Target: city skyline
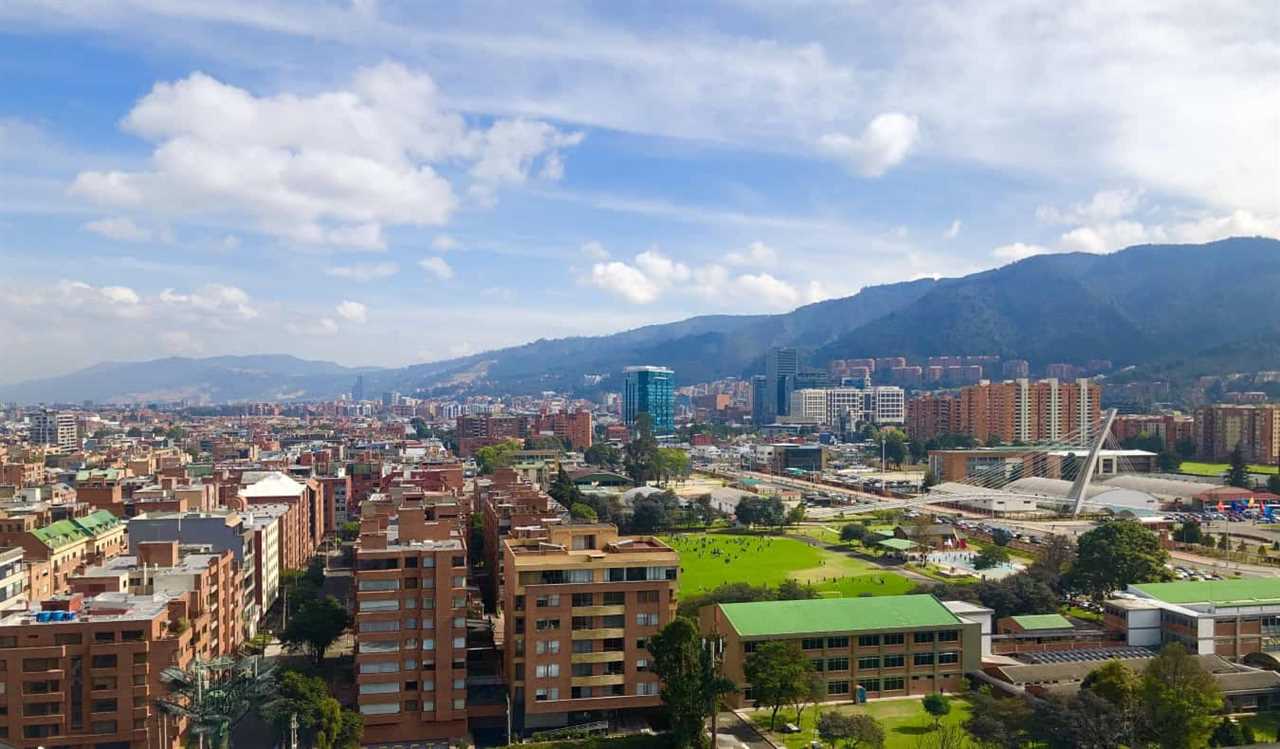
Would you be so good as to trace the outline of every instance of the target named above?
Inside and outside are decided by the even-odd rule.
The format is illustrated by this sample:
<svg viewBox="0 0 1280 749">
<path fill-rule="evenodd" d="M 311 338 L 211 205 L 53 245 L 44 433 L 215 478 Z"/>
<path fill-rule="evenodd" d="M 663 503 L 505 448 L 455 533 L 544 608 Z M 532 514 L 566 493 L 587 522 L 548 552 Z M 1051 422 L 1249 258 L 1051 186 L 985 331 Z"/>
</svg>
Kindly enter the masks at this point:
<svg viewBox="0 0 1280 749">
<path fill-rule="evenodd" d="M 215 9 L 139 3 L 75 8 L 20 1 L 4 6 L 7 81 L 0 111 L 0 260 L 9 272 L 0 284 L 0 334 L 10 345 L 1 383 L 57 374 L 106 360 L 280 352 L 350 364 L 393 366 L 441 359 L 545 337 L 603 333 L 706 313 L 775 312 L 891 280 L 960 275 L 1050 250 L 1105 252 L 1140 242 L 1206 241 L 1234 234 L 1277 235 L 1275 163 L 1257 156 L 1273 148 L 1277 50 L 1262 11 L 993 9 L 922 5 L 888 11 L 814 3 L 806 14 L 721 5 L 651 14 L 557 5 L 526 26 L 498 5 L 426 12 L 395 4 L 220 3 Z"/>
</svg>

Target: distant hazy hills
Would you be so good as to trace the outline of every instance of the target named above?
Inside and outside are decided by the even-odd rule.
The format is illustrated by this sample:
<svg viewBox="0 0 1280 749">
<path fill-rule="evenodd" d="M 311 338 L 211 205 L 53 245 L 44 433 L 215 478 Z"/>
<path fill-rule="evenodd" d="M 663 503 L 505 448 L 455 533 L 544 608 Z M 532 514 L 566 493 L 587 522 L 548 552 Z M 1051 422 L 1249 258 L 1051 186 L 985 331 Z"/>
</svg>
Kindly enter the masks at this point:
<svg viewBox="0 0 1280 749">
<path fill-rule="evenodd" d="M 601 386 L 617 388 L 617 372 L 630 363 L 672 366 L 683 383 L 761 371 L 765 350 L 785 344 L 803 349 L 814 366 L 836 358 L 885 355 L 992 354 L 1029 359 L 1035 364 L 1104 358 L 1169 377 L 1280 367 L 1280 240 L 1237 238 L 1201 245 L 1138 246 L 1108 255 L 1068 254 L 1036 256 L 998 269 L 955 279 L 929 280 L 869 287 L 854 296 L 812 304 L 782 315 L 706 316 L 604 336 L 545 340 L 452 360 L 397 369 L 353 368 L 287 356 L 224 357 L 103 364 L 65 376 L 0 387 L 0 401 L 163 400 L 186 397 L 194 401 L 274 400 L 324 398 L 348 391 L 356 375 L 364 373 L 370 398 L 389 388 L 409 393 L 420 387 L 448 387 L 464 381 L 472 388 L 523 391 L 576 388 L 588 372 L 610 376 Z"/>
</svg>

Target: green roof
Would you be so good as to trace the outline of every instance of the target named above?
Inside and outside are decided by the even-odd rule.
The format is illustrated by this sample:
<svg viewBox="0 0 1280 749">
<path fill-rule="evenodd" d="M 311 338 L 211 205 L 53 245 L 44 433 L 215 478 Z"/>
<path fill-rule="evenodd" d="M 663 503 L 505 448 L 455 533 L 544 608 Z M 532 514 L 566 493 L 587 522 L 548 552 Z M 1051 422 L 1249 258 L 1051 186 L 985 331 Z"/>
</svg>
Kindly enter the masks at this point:
<svg viewBox="0 0 1280 749">
<path fill-rule="evenodd" d="M 931 595 L 890 596 L 774 601 L 720 604 L 721 611 L 741 637 L 777 636 L 954 625 L 961 623 L 956 616 Z"/>
<path fill-rule="evenodd" d="M 918 544 L 907 539 L 891 538 L 887 538 L 877 542 L 877 545 L 900 551 L 907 551 L 918 546 Z"/>
<path fill-rule="evenodd" d="M 1240 604 L 1262 602 L 1280 602 L 1280 578 L 1270 577 L 1266 578 L 1244 578 L 1228 580 L 1193 581 L 1141 584 L 1131 586 L 1136 590 L 1150 597 L 1172 604 L 1210 603 L 1217 604 Z"/>
<path fill-rule="evenodd" d="M 32 534 L 41 542 L 53 550 L 87 538 L 91 535 L 69 520 L 59 520 L 47 526 L 33 530 Z"/>
<path fill-rule="evenodd" d="M 121 524 L 120 519 L 108 510 L 98 510 L 80 518 L 74 518 L 70 521 L 75 523 L 78 527 L 90 535 L 96 535 L 102 531 Z"/>
<path fill-rule="evenodd" d="M 1073 625 L 1064 616 L 1057 614 L 1040 614 L 1036 615 L 1024 615 L 1011 617 L 1023 630 L 1043 630 L 1072 629 Z"/>
<path fill-rule="evenodd" d="M 86 481 L 92 479 L 102 479 L 110 481 L 119 480 L 122 476 L 122 470 L 115 468 L 107 468 L 105 469 L 87 469 L 78 471 L 76 475 L 76 481 Z"/>
</svg>

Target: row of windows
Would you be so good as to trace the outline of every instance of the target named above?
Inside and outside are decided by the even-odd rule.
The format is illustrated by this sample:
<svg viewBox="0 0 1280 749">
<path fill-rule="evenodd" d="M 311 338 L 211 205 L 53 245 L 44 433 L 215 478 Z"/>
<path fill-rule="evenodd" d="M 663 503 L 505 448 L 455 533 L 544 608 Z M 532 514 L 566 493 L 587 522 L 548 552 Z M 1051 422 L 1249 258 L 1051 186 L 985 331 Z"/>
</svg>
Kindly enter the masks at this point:
<svg viewBox="0 0 1280 749">
<path fill-rule="evenodd" d="M 376 694 L 395 693 L 401 691 L 402 684 L 398 682 L 386 682 L 382 683 L 368 683 L 359 685 L 359 694 Z M 403 691 L 412 692 L 418 691 L 431 692 L 435 691 L 435 680 L 423 680 L 422 682 L 410 681 L 403 683 Z M 466 687 L 464 678 L 456 678 L 452 680 L 453 690 L 464 690 Z"/>
<path fill-rule="evenodd" d="M 402 661 L 396 660 L 363 661 L 359 665 L 359 673 L 366 674 L 395 673 L 402 670 L 407 671 L 416 671 L 419 667 L 419 662 L 413 658 L 407 658 Z M 462 670 L 466 668 L 466 660 L 454 660 L 452 666 L 454 670 Z M 420 665 L 425 671 L 435 671 L 435 661 L 425 661 Z"/>
<path fill-rule="evenodd" d="M 399 702 L 393 703 L 368 703 L 359 705 L 359 711 L 365 715 L 391 715 L 400 713 L 402 707 Z M 420 702 L 416 700 L 408 700 L 403 705 L 404 712 L 416 712 L 420 710 L 424 712 L 432 712 L 436 710 L 435 700 L 425 700 Z M 466 698 L 455 698 L 452 702 L 453 710 L 463 710 L 466 706 Z"/>
<path fill-rule="evenodd" d="M 372 571 L 400 569 L 400 558 L 366 558 L 357 560 L 357 570 L 364 571 Z M 452 555 L 451 560 L 451 566 L 455 568 L 466 568 L 466 555 Z M 419 557 L 415 556 L 404 557 L 404 568 L 419 568 Z M 434 556 L 421 557 L 421 566 L 425 568 L 435 567 L 435 560 Z"/>
<path fill-rule="evenodd" d="M 906 641 L 906 633 L 899 632 L 871 635 L 862 635 L 857 637 L 857 647 L 870 647 L 903 645 Z M 959 630 L 945 630 L 941 631 L 921 631 L 910 633 L 914 644 L 925 644 L 937 642 L 957 642 L 959 638 Z M 849 646 L 850 638 L 846 636 L 821 638 L 801 638 L 800 644 L 802 649 L 807 650 L 844 648 Z M 743 650 L 748 653 L 755 652 L 761 641 L 749 641 L 743 643 Z"/>
<path fill-rule="evenodd" d="M 890 654 L 883 656 L 869 656 L 857 658 L 857 670 L 891 669 L 904 667 L 906 655 L 900 654 Z M 845 657 L 822 659 L 811 659 L 811 665 L 815 671 L 849 671 L 850 659 Z M 930 652 L 912 654 L 912 664 L 918 666 L 935 664 L 935 653 Z M 936 663 L 941 664 L 953 664 L 959 662 L 959 652 L 936 652 Z"/>
<path fill-rule="evenodd" d="M 621 684 L 593 687 L 572 687 L 570 693 L 570 699 L 584 699 L 596 697 L 625 696 L 626 692 L 626 686 Z M 560 700 L 560 689 L 556 687 L 547 687 L 534 689 L 534 699 L 538 702 Z M 637 682 L 635 686 L 635 696 L 657 696 L 661 690 L 658 682 Z"/>
<path fill-rule="evenodd" d="M 547 570 L 523 572 L 518 575 L 518 582 L 520 586 L 563 584 L 581 584 L 594 582 L 594 571 L 589 569 L 573 569 L 571 570 Z M 663 566 L 611 568 L 605 569 L 605 582 L 615 582 L 672 581 L 677 579 L 678 568 Z"/>
</svg>

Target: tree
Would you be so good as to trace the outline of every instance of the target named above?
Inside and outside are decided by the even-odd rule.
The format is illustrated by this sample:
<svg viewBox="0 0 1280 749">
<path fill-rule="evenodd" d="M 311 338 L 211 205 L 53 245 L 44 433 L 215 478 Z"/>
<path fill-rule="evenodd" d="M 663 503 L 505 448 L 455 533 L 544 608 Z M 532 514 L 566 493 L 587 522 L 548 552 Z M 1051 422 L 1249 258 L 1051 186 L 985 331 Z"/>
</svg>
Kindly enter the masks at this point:
<svg viewBox="0 0 1280 749">
<path fill-rule="evenodd" d="M 885 460 L 896 467 L 900 467 L 907 457 L 906 436 L 900 429 L 888 428 L 880 431 L 878 435 Z"/>
<path fill-rule="evenodd" d="M 303 745 L 324 749 L 359 749 L 363 720 L 359 714 L 349 710 L 344 710 L 338 700 L 331 696 L 329 688 L 324 679 L 290 670 L 280 674 L 273 687 L 273 698 L 261 705 L 258 714 L 275 728 L 277 742 L 290 736 L 292 720 L 296 717 L 299 737 Z"/>
<path fill-rule="evenodd" d="M 585 503 L 579 502 L 574 504 L 569 508 L 571 517 L 578 520 L 583 520 L 589 522 L 596 522 L 598 519 L 598 515 L 595 509 Z"/>
<path fill-rule="evenodd" d="M 1276 494 L 1280 494 L 1280 472 L 1278 472 L 1269 476 L 1267 482 L 1267 487 L 1268 491 Z"/>
<path fill-rule="evenodd" d="M 1190 438 L 1183 438 L 1176 443 L 1175 447 L 1175 451 L 1181 458 L 1186 459 L 1194 457 L 1196 453 L 1196 448 L 1194 440 Z"/>
<path fill-rule="evenodd" d="M 806 510 L 804 504 L 797 504 L 786 513 L 785 519 L 786 525 L 799 525 L 805 518 Z"/>
<path fill-rule="evenodd" d="M 857 523 L 850 523 L 845 525 L 841 528 L 840 535 L 841 541 L 847 543 L 856 541 L 861 542 L 868 537 L 869 531 L 865 525 Z"/>
<path fill-rule="evenodd" d="M 239 660 L 219 659 L 211 661 L 195 660 L 185 669 L 171 666 L 160 671 L 160 679 L 170 691 L 157 700 L 157 707 L 164 715 L 189 719 L 192 733 L 213 749 L 227 747 L 230 733 L 235 724 L 248 713 L 252 705 L 257 704 L 271 692 L 273 670 L 261 666 L 261 660 L 255 657 Z"/>
<path fill-rule="evenodd" d="M 587 464 L 615 470 L 622 465 L 622 452 L 617 448 L 605 442 L 595 442 L 584 453 L 584 459 Z"/>
<path fill-rule="evenodd" d="M 811 670 L 802 677 L 799 687 L 792 697 L 791 704 L 796 712 L 796 724 L 801 726 L 803 713 L 808 706 L 819 703 L 824 700 L 827 694 L 827 686 L 826 681 L 822 674 Z"/>
<path fill-rule="evenodd" d="M 997 546 L 1003 547 L 1008 545 L 1013 539 L 1013 534 L 1009 531 L 1003 528 L 995 528 L 991 533 L 992 543 Z"/>
<path fill-rule="evenodd" d="M 318 664 L 322 663 L 326 649 L 350 626 L 350 616 L 344 606 L 333 596 L 325 596 L 321 598 L 312 598 L 301 605 L 297 613 L 291 617 L 286 628 L 280 635 L 281 641 L 292 649 L 306 649 Z"/>
<path fill-rule="evenodd" d="M 836 712 L 826 712 L 819 717 L 816 727 L 820 738 L 834 746 L 839 746 L 843 742 L 846 749 L 882 749 L 885 742 L 885 732 L 883 726 L 874 718 L 863 713 L 851 714 Z"/>
<path fill-rule="evenodd" d="M 1204 746 L 1214 729 L 1217 713 L 1223 705 L 1223 699 L 1216 681 L 1181 644 L 1175 642 L 1167 645 L 1150 662 L 1143 673 L 1139 693 L 1145 728 L 1150 738 L 1163 749 L 1179 749 Z"/>
<path fill-rule="evenodd" d="M 989 688 L 985 687 L 969 695 L 972 709 L 963 727 L 980 745 L 994 749 L 1020 749 L 1028 743 L 1032 726 L 1032 710 L 1024 700 L 1015 698 L 998 698 L 993 696 Z"/>
<path fill-rule="evenodd" d="M 1045 539 L 1038 557 L 1027 569 L 1027 573 L 1045 584 L 1056 593 L 1062 593 L 1062 578 L 1076 558 L 1075 544 L 1065 535 L 1053 534 Z"/>
<path fill-rule="evenodd" d="M 1243 726 L 1230 717 L 1223 717 L 1209 738 L 1209 747 L 1235 747 L 1253 744 L 1254 740 L 1251 729 L 1248 730 L 1249 735 L 1246 739 L 1247 724 Z"/>
<path fill-rule="evenodd" d="M 338 530 L 339 538 L 343 541 L 354 541 L 359 535 L 360 529 L 360 525 L 358 521 L 347 521 L 342 524 Z"/>
<path fill-rule="evenodd" d="M 1008 562 L 1011 556 L 1009 551 L 1006 547 L 994 545 L 988 545 L 982 549 L 982 551 L 974 557 L 973 562 L 975 569 L 982 570 L 989 569 Z"/>
<path fill-rule="evenodd" d="M 1244 488 L 1251 488 L 1251 484 L 1248 471 L 1248 467 L 1244 456 L 1241 444 L 1237 443 L 1230 455 L 1230 466 L 1225 478 L 1225 483 L 1229 486 Z"/>
<path fill-rule="evenodd" d="M 678 502 L 672 494 L 664 492 L 651 494 L 634 500 L 631 518 L 627 524 L 627 532 L 641 534 L 653 534 L 670 528 L 673 524 L 675 510 L 678 506 Z"/>
<path fill-rule="evenodd" d="M 558 468 L 556 475 L 547 491 L 549 495 L 564 507 L 569 508 L 584 501 L 583 495 L 580 489 L 572 480 L 567 473 L 562 463 Z"/>
<path fill-rule="evenodd" d="M 525 438 L 523 445 L 523 449 L 528 450 L 554 450 L 562 452 L 566 450 L 565 439 L 552 435 L 536 435 Z"/>
<path fill-rule="evenodd" d="M 932 469 L 926 470 L 922 479 L 921 488 L 926 491 L 932 487 L 938 484 L 938 479 Z"/>
<path fill-rule="evenodd" d="M 925 711 L 933 718 L 934 724 L 934 730 L 939 729 L 941 720 L 951 712 L 951 703 L 949 698 L 943 694 L 935 692 L 927 695 L 923 699 L 921 704 Z"/>
<path fill-rule="evenodd" d="M 775 596 L 777 600 L 799 600 L 812 599 L 817 597 L 817 593 L 813 586 L 789 578 L 782 581 L 778 586 Z"/>
<path fill-rule="evenodd" d="M 754 698 L 760 704 L 771 709 L 770 730 L 775 729 L 777 713 L 782 706 L 792 703 L 803 689 L 808 675 L 812 670 L 810 661 L 795 642 L 773 641 L 765 643 L 748 657 L 744 665 L 744 676 L 751 685 Z"/>
<path fill-rule="evenodd" d="M 658 476 L 660 483 L 666 484 L 673 479 L 682 480 L 690 474 L 690 460 L 687 452 L 679 448 L 658 448 L 656 465 L 658 470 Z"/>
<path fill-rule="evenodd" d="M 1056 610 L 1058 603 L 1058 594 L 1042 581 L 1027 573 L 1021 573 L 996 580 L 983 581 L 974 586 L 965 586 L 971 588 L 983 605 L 995 611 L 995 618 L 1038 613 Z"/>
<path fill-rule="evenodd" d="M 1157 453 L 1158 466 L 1161 471 L 1167 473 L 1175 473 L 1179 471 L 1183 459 L 1175 452 L 1163 450 Z"/>
<path fill-rule="evenodd" d="M 679 749 L 701 749 L 706 743 L 704 728 L 705 721 L 719 706 L 719 699 L 735 690 L 732 682 L 716 674 L 710 648 L 705 646 L 693 621 L 685 617 L 678 617 L 648 640 L 648 649 L 654 658 L 654 670 L 662 682 L 661 696 L 670 722 L 672 744 Z"/>
<path fill-rule="evenodd" d="M 511 439 L 492 445 L 482 447 L 474 451 L 479 473 L 483 475 L 490 475 L 498 468 L 510 465 L 513 453 L 523 448 L 523 443 L 518 440 Z"/>
<path fill-rule="evenodd" d="M 762 498 L 764 497 L 744 497 L 735 508 L 735 515 L 738 521 L 745 525 L 763 525 L 773 527 L 780 527 L 785 523 L 786 519 L 785 507 L 780 499 L 776 497 Z"/>
<path fill-rule="evenodd" d="M 1120 660 L 1111 660 L 1090 672 L 1081 684 L 1081 694 L 1090 695 L 1103 701 L 1114 709 L 1113 719 L 1124 744 L 1132 745 L 1136 737 L 1141 683 L 1140 677 Z M 1087 710 L 1090 706 L 1082 706 Z"/>
<path fill-rule="evenodd" d="M 1113 705 L 1096 695 L 1083 691 L 1070 698 L 1049 696 L 1038 701 L 1032 709 L 1033 714 L 1028 731 L 1043 749 L 1112 749 L 1116 747 L 1134 745 L 1131 721 L 1126 723 Z"/>
<path fill-rule="evenodd" d="M 1070 589 L 1101 597 L 1134 583 L 1162 581 L 1170 577 L 1165 567 L 1168 556 L 1154 533 L 1132 520 L 1118 520 L 1103 524 L 1081 535 L 1078 540 L 1076 560 L 1064 581 Z"/>
<path fill-rule="evenodd" d="M 1194 544 L 1201 544 L 1203 535 L 1200 523 L 1193 520 L 1186 520 L 1173 533 L 1173 539 L 1181 543 Z"/>
<path fill-rule="evenodd" d="M 635 432 L 624 448 L 624 470 L 636 486 L 644 486 L 650 481 L 659 479 L 659 456 L 657 443 L 652 433 L 649 415 L 641 412 L 637 418 Z"/>
</svg>

